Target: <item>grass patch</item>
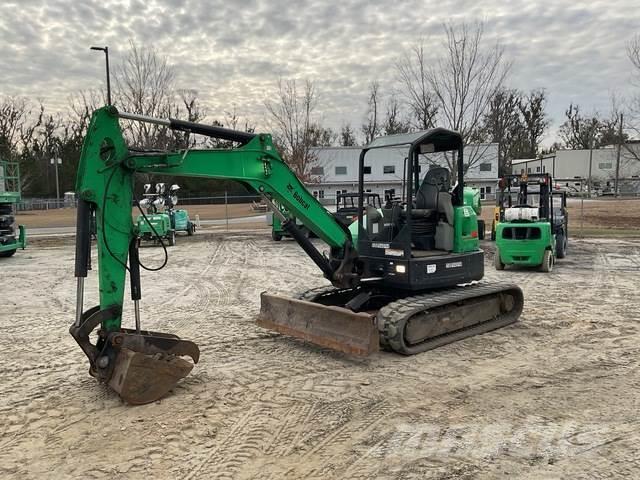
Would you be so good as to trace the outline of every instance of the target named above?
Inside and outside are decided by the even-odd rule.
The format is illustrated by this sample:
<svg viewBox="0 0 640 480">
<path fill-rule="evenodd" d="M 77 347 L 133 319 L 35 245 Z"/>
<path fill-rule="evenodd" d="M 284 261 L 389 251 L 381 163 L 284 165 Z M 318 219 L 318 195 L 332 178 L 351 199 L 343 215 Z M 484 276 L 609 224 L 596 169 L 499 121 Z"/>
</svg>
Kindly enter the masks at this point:
<svg viewBox="0 0 640 480">
<path fill-rule="evenodd" d="M 582 238 L 587 237 L 598 237 L 621 238 L 631 238 L 635 237 L 640 238 L 640 229 L 617 229 L 611 228 L 607 229 L 599 228 L 583 228 L 585 229 L 575 228 L 572 229 L 570 224 L 569 229 L 570 237 Z"/>
</svg>

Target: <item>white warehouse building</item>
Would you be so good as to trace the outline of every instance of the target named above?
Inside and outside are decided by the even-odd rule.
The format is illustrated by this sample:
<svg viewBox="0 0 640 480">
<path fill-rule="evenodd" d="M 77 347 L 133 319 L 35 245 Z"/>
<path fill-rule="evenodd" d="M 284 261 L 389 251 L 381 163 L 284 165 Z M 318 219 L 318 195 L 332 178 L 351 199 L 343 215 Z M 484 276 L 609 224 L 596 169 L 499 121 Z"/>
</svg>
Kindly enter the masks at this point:
<svg viewBox="0 0 640 480">
<path fill-rule="evenodd" d="M 512 164 L 513 174 L 550 173 L 554 179 L 555 185 L 567 187 L 572 190 L 587 190 L 588 179 L 591 178 L 592 188 L 606 192 L 611 192 L 615 185 L 615 181 L 617 158 L 617 146 L 591 150 L 558 150 L 553 154 L 534 159 L 514 160 Z M 621 150 L 619 170 L 620 188 L 620 193 L 640 193 L 640 145 L 636 143 L 631 143 L 623 146 Z"/>
<path fill-rule="evenodd" d="M 311 181 L 306 184 L 309 190 L 325 204 L 335 204 L 337 193 L 356 192 L 358 188 L 358 164 L 362 147 L 319 147 L 312 149 L 316 159 L 311 170 Z M 402 196 L 403 176 L 408 149 L 399 147 L 370 150 L 365 157 L 364 178 L 366 191 L 379 194 L 383 201 L 388 197 L 398 197 Z M 479 188 L 482 198 L 493 199 L 498 178 L 498 143 L 470 145 L 465 148 L 465 163 L 470 157 L 472 165 L 465 175 L 465 185 Z M 448 166 L 443 154 L 420 155 L 421 178 L 431 165 Z"/>
</svg>

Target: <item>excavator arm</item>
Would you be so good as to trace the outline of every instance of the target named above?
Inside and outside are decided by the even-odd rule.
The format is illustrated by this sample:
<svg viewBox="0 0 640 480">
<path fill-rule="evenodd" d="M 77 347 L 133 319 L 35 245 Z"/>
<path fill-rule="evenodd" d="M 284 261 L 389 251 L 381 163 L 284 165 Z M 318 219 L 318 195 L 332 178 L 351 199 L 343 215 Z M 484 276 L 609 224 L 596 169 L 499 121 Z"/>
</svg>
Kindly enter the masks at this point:
<svg viewBox="0 0 640 480">
<path fill-rule="evenodd" d="M 243 183 L 258 193 L 271 205 L 275 199 L 331 247 L 331 257 L 326 259 L 297 228 L 294 222 L 282 217 L 283 225 L 336 287 L 354 287 L 359 281 L 357 256 L 349 231 L 326 210 L 308 191 L 279 155 L 269 134 L 253 134 L 174 120 L 162 120 L 118 112 L 114 106 L 108 106 L 94 112 L 84 144 L 77 177 L 78 211 L 76 248 L 77 306 L 76 321 L 69 330 L 90 360 L 90 374 L 112 386 L 128 403 L 146 403 L 162 396 L 192 369 L 192 365 L 179 356 L 190 356 L 194 362 L 198 362 L 199 352 L 195 344 L 172 335 L 141 330 L 139 306 L 141 295 L 137 239 L 132 218 L 132 206 L 134 202 L 134 177 L 136 172 L 181 176 L 235 180 Z M 212 150 L 190 150 L 167 152 L 130 150 L 126 143 L 120 124 L 122 119 L 163 124 L 170 128 L 238 142 L 240 146 L 232 149 Z M 92 224 L 97 242 L 100 305 L 84 311 L 84 279 L 89 268 Z M 124 329 L 121 324 L 127 271 L 131 280 L 131 293 L 135 311 L 135 329 Z M 263 294 L 263 310 L 278 315 L 291 306 L 290 301 L 276 297 L 267 297 Z M 98 341 L 93 345 L 89 340 L 89 334 L 98 327 Z M 372 330 L 369 319 L 360 319 L 362 326 L 367 332 Z M 291 333 L 291 324 L 275 330 Z M 302 337 L 314 339 L 313 332 L 303 332 Z M 263 324 L 270 328 L 274 327 L 272 317 Z M 313 312 L 303 312 L 300 321 Z M 354 338 L 361 337 L 362 331 L 355 331 Z M 366 341 L 377 345 L 377 337 Z M 274 206 L 274 214 L 283 215 Z"/>
</svg>

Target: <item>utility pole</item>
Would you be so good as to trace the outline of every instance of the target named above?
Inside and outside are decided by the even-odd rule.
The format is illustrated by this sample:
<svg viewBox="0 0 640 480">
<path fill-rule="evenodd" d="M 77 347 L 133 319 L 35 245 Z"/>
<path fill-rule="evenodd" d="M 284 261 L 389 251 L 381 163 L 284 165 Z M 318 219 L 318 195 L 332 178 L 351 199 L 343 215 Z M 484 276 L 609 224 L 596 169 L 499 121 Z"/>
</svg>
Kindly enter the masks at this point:
<svg viewBox="0 0 640 480">
<path fill-rule="evenodd" d="M 55 167 L 56 190 L 56 199 L 58 200 L 60 199 L 59 184 L 59 176 L 58 165 L 62 164 L 62 159 L 57 157 L 50 159 L 50 163 L 54 165 Z"/>
<path fill-rule="evenodd" d="M 111 95 L 110 81 L 109 62 L 109 58 L 108 47 L 107 46 L 103 47 L 90 47 L 91 50 L 102 51 L 105 53 L 106 69 L 107 94 L 107 104 L 112 106 Z"/>
<path fill-rule="evenodd" d="M 588 182 L 588 186 L 587 184 L 588 190 L 588 197 L 591 198 L 591 193 L 592 173 L 592 165 L 593 145 L 593 141 L 592 139 L 590 146 L 589 161 Z"/>
<path fill-rule="evenodd" d="M 623 140 L 622 135 L 623 118 L 623 114 L 621 112 L 620 117 L 618 136 L 618 143 L 616 163 L 615 182 L 615 198 L 619 197 L 619 178 L 620 162 L 622 143 Z"/>
</svg>

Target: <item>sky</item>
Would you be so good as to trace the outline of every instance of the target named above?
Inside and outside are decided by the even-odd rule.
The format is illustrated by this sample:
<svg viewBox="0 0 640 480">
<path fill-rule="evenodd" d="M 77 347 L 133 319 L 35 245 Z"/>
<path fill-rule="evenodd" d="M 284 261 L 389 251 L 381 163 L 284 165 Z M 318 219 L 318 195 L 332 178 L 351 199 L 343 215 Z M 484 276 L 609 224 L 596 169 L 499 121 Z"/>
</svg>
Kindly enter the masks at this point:
<svg viewBox="0 0 640 480">
<path fill-rule="evenodd" d="M 526 90 L 545 88 L 549 96 L 548 113 L 554 125 L 544 141 L 551 142 L 570 102 L 579 104 L 585 112 L 608 110 L 611 94 L 626 95 L 631 91 L 632 71 L 624 46 L 640 29 L 640 10 L 636 0 L 549 1 L 523 0 L 500 1 L 426 0 L 343 0 L 339 2 L 316 0 L 206 0 L 103 0 L 99 1 L 59 0 L 3 0 L 0 4 L 0 95 L 19 95 L 41 100 L 50 111 L 64 112 L 74 92 L 104 86 L 104 66 L 102 53 L 89 51 L 89 45 L 108 45 L 115 68 L 126 54 L 131 40 L 140 46 L 153 46 L 176 70 L 176 87 L 197 90 L 210 118 L 220 118 L 233 109 L 259 127 L 265 124 L 264 100 L 274 99 L 278 78 L 315 81 L 319 94 L 319 110 L 324 124 L 338 130 L 345 122 L 357 127 L 364 121 L 369 82 L 379 80 L 384 95 L 398 86 L 394 63 L 422 37 L 427 44 L 429 58 L 435 59 L 442 53 L 443 23 L 484 21 L 486 42 L 504 44 L 506 58 L 514 62 L 506 86 Z"/>
</svg>

